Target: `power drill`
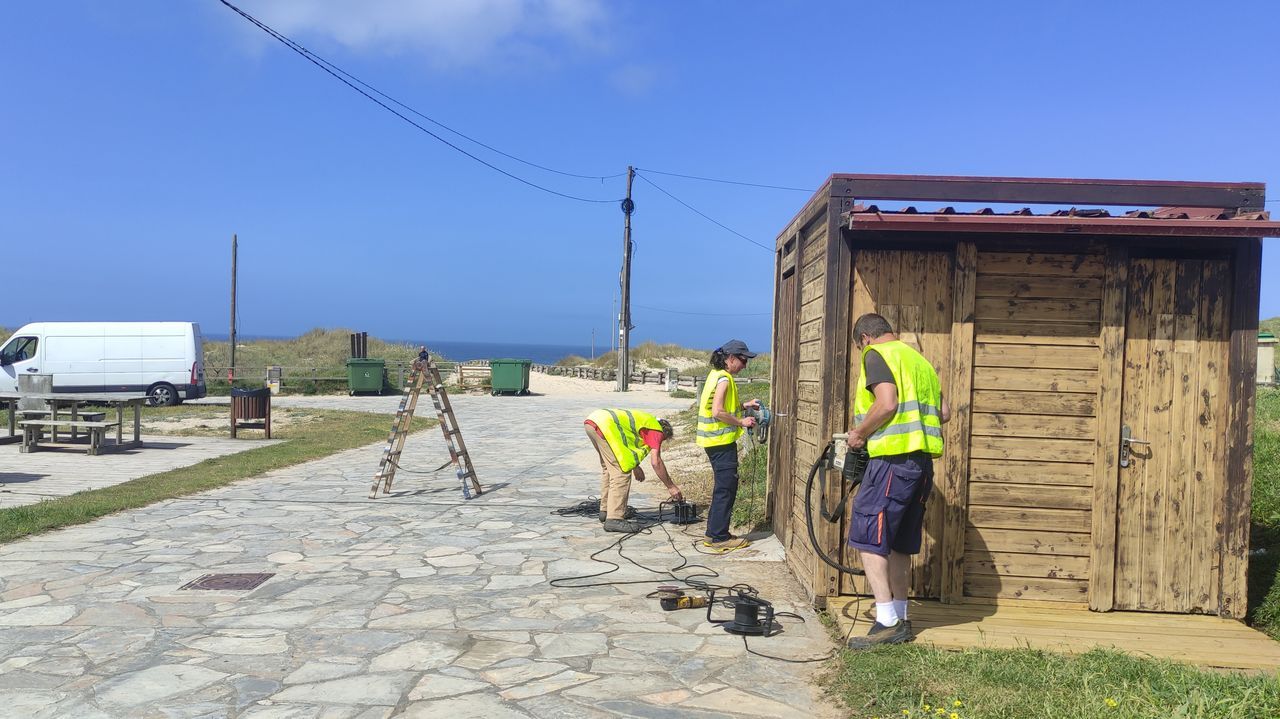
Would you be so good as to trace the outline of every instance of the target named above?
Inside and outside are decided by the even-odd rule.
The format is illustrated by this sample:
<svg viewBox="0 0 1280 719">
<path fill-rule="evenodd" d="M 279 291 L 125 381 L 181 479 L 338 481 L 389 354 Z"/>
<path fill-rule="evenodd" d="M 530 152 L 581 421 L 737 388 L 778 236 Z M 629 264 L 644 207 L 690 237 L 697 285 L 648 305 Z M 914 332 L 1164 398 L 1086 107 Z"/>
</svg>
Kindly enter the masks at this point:
<svg viewBox="0 0 1280 719">
<path fill-rule="evenodd" d="M 756 423 L 754 428 L 747 430 L 747 432 L 753 432 L 755 437 L 756 441 L 762 444 L 768 441 L 768 430 L 774 415 L 772 411 L 761 402 L 759 408 L 746 408 L 744 411 L 744 417 L 751 417 L 755 419 Z"/>
<path fill-rule="evenodd" d="M 671 611 L 679 609 L 699 608 L 706 607 L 709 599 L 704 595 L 686 595 L 683 591 L 674 585 L 664 585 L 658 587 L 655 593 L 660 602 L 661 608 L 666 611 Z"/>
</svg>

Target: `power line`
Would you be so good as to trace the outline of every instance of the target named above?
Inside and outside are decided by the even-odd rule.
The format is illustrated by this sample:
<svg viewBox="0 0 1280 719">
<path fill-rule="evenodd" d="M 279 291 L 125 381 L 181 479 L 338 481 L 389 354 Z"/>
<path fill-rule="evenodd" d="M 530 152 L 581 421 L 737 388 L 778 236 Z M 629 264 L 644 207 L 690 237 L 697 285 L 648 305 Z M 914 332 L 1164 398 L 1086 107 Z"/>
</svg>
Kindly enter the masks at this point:
<svg viewBox="0 0 1280 719">
<path fill-rule="evenodd" d="M 769 252 L 774 252 L 773 248 L 768 247 L 730 228 L 683 201 L 664 189 L 637 171 L 636 176 L 644 181 L 686 208 L 721 228 Z"/>
<path fill-rule="evenodd" d="M 803 188 L 773 185 L 705 177 L 661 171 L 645 168 L 637 168 L 638 171 L 642 170 L 650 173 L 675 177 L 727 184 L 761 188 L 813 193 L 815 190 L 811 188 Z"/>
<path fill-rule="evenodd" d="M 411 119 L 355 84 L 341 74 L 328 66 L 312 53 L 304 47 L 270 27 L 226 0 L 218 0 L 224 5 L 333 77 L 363 96 L 409 124 L 449 147 L 497 172 L 526 185 L 553 195 L 588 203 L 613 203 L 619 200 L 587 198 L 557 191 L 525 179 L 496 166 L 458 146 Z M 426 118 L 435 124 L 445 127 L 436 121 Z M 450 132 L 466 137 L 447 127 Z M 600 179 L 596 176 L 584 176 L 593 179 Z"/>
<path fill-rule="evenodd" d="M 633 305 L 633 307 L 652 311 L 676 314 L 687 315 L 722 317 L 741 317 L 770 316 L 772 312 L 754 313 L 717 313 L 697 312 L 667 309 L 638 305 Z"/>
<path fill-rule="evenodd" d="M 625 172 L 602 176 L 580 174 L 563 171 L 520 158 L 468 135 L 433 118 L 380 90 L 295 41 L 291 40 L 298 48 L 320 63 L 364 88 L 415 115 L 447 131 L 504 157 L 541 170 L 568 177 L 605 181 L 625 176 Z"/>
</svg>

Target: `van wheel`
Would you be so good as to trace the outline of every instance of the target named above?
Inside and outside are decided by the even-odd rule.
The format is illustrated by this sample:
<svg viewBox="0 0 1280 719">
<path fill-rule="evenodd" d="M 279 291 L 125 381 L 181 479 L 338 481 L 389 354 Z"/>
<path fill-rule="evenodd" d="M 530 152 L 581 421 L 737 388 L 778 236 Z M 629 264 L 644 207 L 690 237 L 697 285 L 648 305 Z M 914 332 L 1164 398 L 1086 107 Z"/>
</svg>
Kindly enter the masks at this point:
<svg viewBox="0 0 1280 719">
<path fill-rule="evenodd" d="M 171 385 L 162 383 L 152 386 L 148 392 L 148 404 L 151 406 L 172 406 L 178 404 L 179 398 L 176 389 Z"/>
</svg>

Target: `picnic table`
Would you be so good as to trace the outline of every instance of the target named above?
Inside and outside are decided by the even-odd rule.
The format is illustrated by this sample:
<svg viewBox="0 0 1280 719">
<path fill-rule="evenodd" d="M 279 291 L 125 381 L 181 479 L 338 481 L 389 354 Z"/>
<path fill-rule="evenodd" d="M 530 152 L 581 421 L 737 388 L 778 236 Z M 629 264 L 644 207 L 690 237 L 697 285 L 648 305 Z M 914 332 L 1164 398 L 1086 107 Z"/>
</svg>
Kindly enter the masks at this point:
<svg viewBox="0 0 1280 719">
<path fill-rule="evenodd" d="M 16 429 L 21 428 L 21 452 L 31 452 L 43 447 L 62 447 L 86 450 L 91 455 L 97 455 L 104 449 L 120 450 L 142 447 L 140 432 L 141 407 L 149 400 L 148 395 L 96 394 L 66 393 L 53 392 L 49 393 L 0 393 L 0 401 L 9 405 L 8 442 L 19 437 Z M 133 408 L 133 439 L 127 443 L 123 438 L 124 414 L 126 406 Z M 88 445 L 58 442 L 59 430 L 71 433 L 72 442 L 82 430 L 88 437 Z M 20 399 L 43 401 L 47 409 L 34 411 L 17 409 Z M 115 408 L 115 420 L 106 420 L 106 413 L 98 411 L 84 411 L 83 405 L 105 405 Z M 104 442 L 106 431 L 113 427 L 117 430 L 115 445 L 108 445 Z M 47 432 L 51 441 L 43 441 Z"/>
</svg>

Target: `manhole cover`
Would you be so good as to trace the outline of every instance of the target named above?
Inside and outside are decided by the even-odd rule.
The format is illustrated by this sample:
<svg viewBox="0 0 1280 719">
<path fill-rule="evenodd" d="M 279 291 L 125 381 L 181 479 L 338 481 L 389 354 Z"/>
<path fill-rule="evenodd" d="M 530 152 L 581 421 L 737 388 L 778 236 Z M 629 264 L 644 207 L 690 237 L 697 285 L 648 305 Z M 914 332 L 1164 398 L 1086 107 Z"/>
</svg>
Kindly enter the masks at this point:
<svg viewBox="0 0 1280 719">
<path fill-rule="evenodd" d="M 229 573 L 227 574 L 210 574 L 204 575 L 181 587 L 180 590 L 253 590 L 275 574 L 273 573 Z"/>
</svg>

